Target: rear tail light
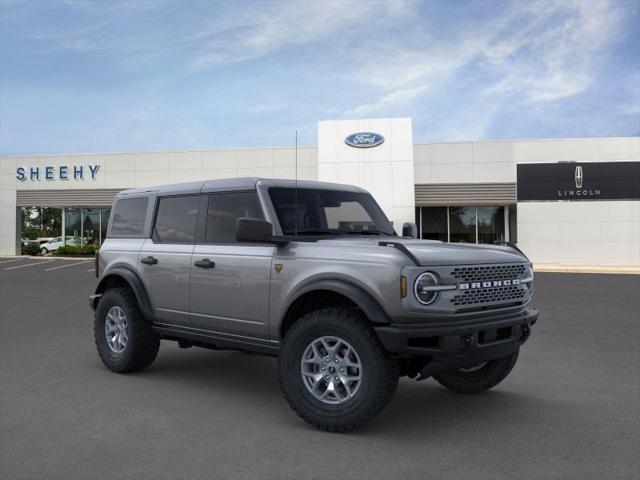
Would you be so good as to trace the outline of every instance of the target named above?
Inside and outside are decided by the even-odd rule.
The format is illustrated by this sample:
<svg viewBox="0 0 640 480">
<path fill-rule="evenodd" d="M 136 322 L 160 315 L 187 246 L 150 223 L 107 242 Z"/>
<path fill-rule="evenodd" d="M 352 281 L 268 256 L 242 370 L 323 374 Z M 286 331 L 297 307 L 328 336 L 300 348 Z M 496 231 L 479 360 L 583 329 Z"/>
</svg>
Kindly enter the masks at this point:
<svg viewBox="0 0 640 480">
<path fill-rule="evenodd" d="M 94 262 L 94 269 L 96 278 L 100 277 L 99 276 L 99 252 L 97 252 L 95 253 Z"/>
</svg>

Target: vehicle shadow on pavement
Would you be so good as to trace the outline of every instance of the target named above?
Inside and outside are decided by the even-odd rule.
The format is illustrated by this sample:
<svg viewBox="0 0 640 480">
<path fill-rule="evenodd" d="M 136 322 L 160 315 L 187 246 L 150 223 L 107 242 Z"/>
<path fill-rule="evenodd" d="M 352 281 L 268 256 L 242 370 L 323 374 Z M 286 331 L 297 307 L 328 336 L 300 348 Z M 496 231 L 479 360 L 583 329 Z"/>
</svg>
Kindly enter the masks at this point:
<svg viewBox="0 0 640 480">
<path fill-rule="evenodd" d="M 204 398 L 214 395 L 221 395 L 228 399 L 233 397 L 233 403 L 242 404 L 265 411 L 263 416 L 273 418 L 280 426 L 284 424 L 292 428 L 313 429 L 298 419 L 282 397 L 278 383 L 277 362 L 275 358 L 232 351 L 180 350 L 166 348 L 164 344 L 159 357 L 149 369 L 139 374 L 155 384 L 162 383 L 180 389 L 191 398 L 200 395 Z M 394 397 L 388 407 L 373 421 L 356 430 L 353 434 L 380 435 L 402 438 L 409 433 L 436 435 L 438 431 L 449 431 L 458 424 L 462 429 L 481 428 L 495 423 L 502 424 L 505 418 L 522 418 L 534 406 L 539 403 L 540 399 L 509 391 L 509 386 L 497 386 L 496 390 L 476 395 L 459 395 L 448 391 L 431 379 L 420 382 L 406 378 L 402 378 Z"/>
</svg>

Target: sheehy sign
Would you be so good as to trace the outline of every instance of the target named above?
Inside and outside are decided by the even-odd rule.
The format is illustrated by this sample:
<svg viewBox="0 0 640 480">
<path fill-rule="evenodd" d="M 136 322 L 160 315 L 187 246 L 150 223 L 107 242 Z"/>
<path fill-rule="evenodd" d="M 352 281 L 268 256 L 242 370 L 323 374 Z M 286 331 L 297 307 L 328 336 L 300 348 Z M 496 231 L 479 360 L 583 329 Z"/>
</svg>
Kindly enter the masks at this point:
<svg viewBox="0 0 640 480">
<path fill-rule="evenodd" d="M 598 200 L 635 200 L 640 199 L 640 161 L 623 161 L 619 162 L 582 162 L 521 164 L 517 166 L 517 201 L 541 201 L 550 200 L 573 201 Z"/>
<path fill-rule="evenodd" d="M 101 165 L 89 164 L 87 165 L 65 165 L 37 167 L 27 167 L 19 166 L 16 170 L 16 179 L 21 182 L 46 180 L 47 181 L 81 181 L 87 179 L 95 180 Z"/>
</svg>

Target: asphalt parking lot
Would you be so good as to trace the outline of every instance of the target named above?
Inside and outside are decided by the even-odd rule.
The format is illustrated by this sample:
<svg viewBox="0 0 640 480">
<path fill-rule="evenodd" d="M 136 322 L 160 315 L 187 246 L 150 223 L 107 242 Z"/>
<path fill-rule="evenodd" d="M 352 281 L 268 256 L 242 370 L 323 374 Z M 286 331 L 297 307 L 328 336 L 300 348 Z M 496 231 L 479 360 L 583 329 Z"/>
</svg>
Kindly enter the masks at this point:
<svg viewBox="0 0 640 480">
<path fill-rule="evenodd" d="M 145 372 L 128 375 L 113 375 L 101 365 L 93 344 L 91 314 L 86 301 L 95 284 L 91 261 L 48 259 L 0 259 L 0 479 L 194 479 L 203 478 L 316 479 L 395 479 L 453 478 L 484 479 L 573 479 L 638 478 L 640 443 L 640 275 L 537 274 L 535 303 L 543 313 L 511 376 L 492 392 L 476 396 L 459 396 L 448 392 L 431 380 L 419 383 L 404 378 L 391 405 L 370 424 L 350 434 L 328 434 L 311 429 L 291 411 L 279 393 L 275 359 L 234 352 L 220 352 L 198 349 L 181 350 L 173 343 L 163 343 L 158 360 Z"/>
</svg>

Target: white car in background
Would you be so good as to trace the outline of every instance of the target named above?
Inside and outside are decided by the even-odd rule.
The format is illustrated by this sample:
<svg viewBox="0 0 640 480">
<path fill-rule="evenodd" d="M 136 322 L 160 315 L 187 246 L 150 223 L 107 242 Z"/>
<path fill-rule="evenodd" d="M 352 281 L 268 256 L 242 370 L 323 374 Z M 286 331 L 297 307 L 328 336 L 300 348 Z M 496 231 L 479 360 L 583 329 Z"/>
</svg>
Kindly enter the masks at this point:
<svg viewBox="0 0 640 480">
<path fill-rule="evenodd" d="M 59 247 L 65 246 L 65 242 L 63 237 L 54 237 L 49 240 L 41 245 L 41 252 L 43 256 L 51 252 L 57 251 Z M 72 237 L 68 237 L 66 240 L 66 246 L 79 246 L 80 242 L 78 238 Z"/>
</svg>

